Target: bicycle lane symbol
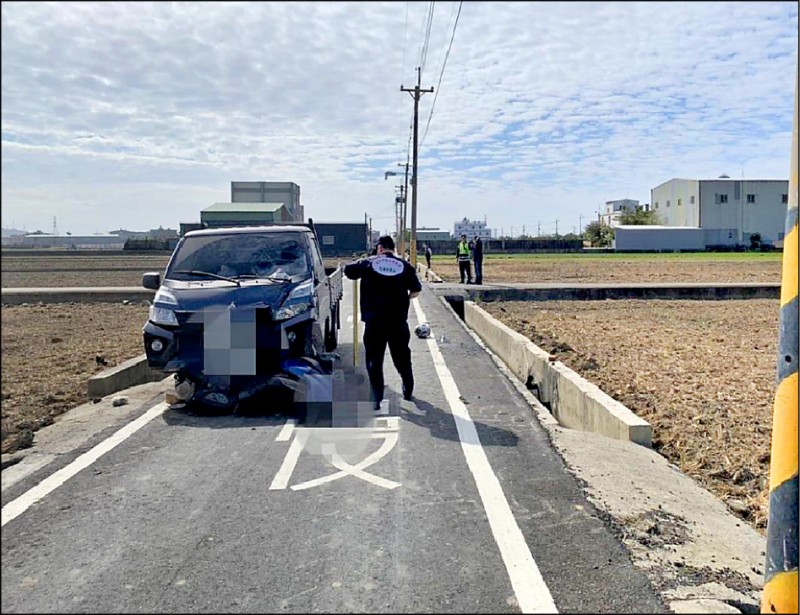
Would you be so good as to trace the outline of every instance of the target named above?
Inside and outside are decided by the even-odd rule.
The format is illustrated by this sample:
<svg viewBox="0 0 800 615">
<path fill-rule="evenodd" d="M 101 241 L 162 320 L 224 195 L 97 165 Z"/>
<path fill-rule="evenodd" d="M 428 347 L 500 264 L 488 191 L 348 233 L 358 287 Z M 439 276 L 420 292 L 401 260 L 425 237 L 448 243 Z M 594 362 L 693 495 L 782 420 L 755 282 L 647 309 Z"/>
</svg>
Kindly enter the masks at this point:
<svg viewBox="0 0 800 615">
<path fill-rule="evenodd" d="M 275 441 L 291 440 L 290 447 L 281 466 L 268 490 L 281 490 L 289 488 L 294 491 L 309 489 L 350 476 L 389 490 L 399 487 L 399 483 L 366 471 L 390 453 L 399 440 L 399 417 L 375 417 L 373 427 L 351 428 L 313 428 L 297 427 L 291 418 L 283 428 Z M 328 475 L 289 486 L 290 481 L 301 454 L 304 450 L 308 453 L 322 456 L 338 471 Z M 370 440 L 383 439 L 379 448 L 357 463 L 351 463 L 351 457 L 367 450 Z"/>
</svg>

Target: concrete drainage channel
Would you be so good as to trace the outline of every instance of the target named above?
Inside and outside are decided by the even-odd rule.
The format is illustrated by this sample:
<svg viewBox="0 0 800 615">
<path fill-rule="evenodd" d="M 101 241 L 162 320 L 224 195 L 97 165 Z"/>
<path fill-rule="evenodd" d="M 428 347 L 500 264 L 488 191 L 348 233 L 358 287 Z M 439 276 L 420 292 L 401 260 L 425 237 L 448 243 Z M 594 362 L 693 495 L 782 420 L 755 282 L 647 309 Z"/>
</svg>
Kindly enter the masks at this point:
<svg viewBox="0 0 800 615">
<path fill-rule="evenodd" d="M 652 427 L 628 408 L 551 356 L 528 339 L 497 320 L 472 301 L 466 300 L 463 296 L 445 295 L 444 298 L 458 315 L 507 366 L 514 376 L 525 384 L 563 427 L 596 433 L 619 440 L 628 440 L 647 447 L 652 446 Z"/>
<path fill-rule="evenodd" d="M 670 283 L 666 284 L 540 284 L 492 285 L 466 288 L 462 285 L 444 283 L 433 287 L 435 293 L 450 306 L 457 315 L 537 398 L 563 427 L 600 434 L 614 439 L 631 441 L 650 448 L 652 444 L 652 426 L 623 405 L 540 348 L 527 338 L 506 326 L 477 305 L 474 301 L 515 301 L 649 299 L 697 299 L 714 300 L 760 298 L 779 298 L 780 284 L 759 283 L 691 284 Z M 419 267 L 428 280 L 441 278 L 429 270 Z"/>
<path fill-rule="evenodd" d="M 673 613 L 757 613 L 763 586 L 763 565 L 766 547 L 765 538 L 743 523 L 720 500 L 651 448 L 652 428 L 647 422 L 557 361 L 526 338 L 505 326 L 470 300 L 471 292 L 463 289 L 436 288 L 435 293 L 448 310 L 458 316 L 464 329 L 487 353 L 530 405 L 568 469 L 580 482 L 587 498 L 618 536 L 636 566 L 644 570 L 657 591 Z"/>
</svg>

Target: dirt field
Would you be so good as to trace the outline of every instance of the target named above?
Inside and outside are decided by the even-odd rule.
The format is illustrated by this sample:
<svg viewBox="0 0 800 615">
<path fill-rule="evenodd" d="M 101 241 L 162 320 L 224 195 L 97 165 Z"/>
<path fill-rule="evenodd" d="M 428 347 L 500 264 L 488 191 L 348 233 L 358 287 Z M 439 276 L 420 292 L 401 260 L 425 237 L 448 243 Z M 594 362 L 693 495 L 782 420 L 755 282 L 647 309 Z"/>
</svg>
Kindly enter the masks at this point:
<svg viewBox="0 0 800 615">
<path fill-rule="evenodd" d="M 553 254 L 509 256 L 488 254 L 484 261 L 484 284 L 498 283 L 671 283 L 684 282 L 699 283 L 780 282 L 782 253 L 687 253 L 683 254 Z M 447 282 L 459 282 L 459 273 L 455 258 L 439 257 L 433 259 L 432 268 Z"/>
<path fill-rule="evenodd" d="M 143 273 L 153 271 L 163 273 L 170 256 L 153 256 L 138 254 L 127 256 L 27 256 L 4 256 L 2 260 L 2 288 L 27 287 L 48 287 L 141 286 Z M 339 263 L 339 259 L 325 259 L 325 267 L 335 266 Z"/>
<path fill-rule="evenodd" d="M 164 272 L 169 256 L 152 256 L 136 254 L 129 256 L 30 256 L 26 257 L 4 256 L 2 260 L 2 287 L 62 287 L 73 286 L 80 287 L 103 286 L 141 286 L 142 274 L 149 271 Z"/>
<path fill-rule="evenodd" d="M 0 448 L 3 453 L 30 446 L 35 429 L 53 422 L 54 417 L 87 401 L 87 378 L 107 368 L 97 363 L 96 356 L 102 357 L 110 366 L 144 353 L 141 330 L 147 318 L 148 307 L 144 305 L 100 304 L 53 304 L 41 306 L 3 306 L 1 311 L 2 327 L 2 417 L 0 425 Z"/>
<path fill-rule="evenodd" d="M 487 311 L 537 344 L 652 424 L 654 432 L 654 448 L 727 503 L 739 515 L 763 533 L 767 519 L 769 458 L 778 332 L 779 300 L 756 299 L 713 301 L 671 300 L 627 300 L 580 302 L 495 302 L 482 304 Z"/>
</svg>

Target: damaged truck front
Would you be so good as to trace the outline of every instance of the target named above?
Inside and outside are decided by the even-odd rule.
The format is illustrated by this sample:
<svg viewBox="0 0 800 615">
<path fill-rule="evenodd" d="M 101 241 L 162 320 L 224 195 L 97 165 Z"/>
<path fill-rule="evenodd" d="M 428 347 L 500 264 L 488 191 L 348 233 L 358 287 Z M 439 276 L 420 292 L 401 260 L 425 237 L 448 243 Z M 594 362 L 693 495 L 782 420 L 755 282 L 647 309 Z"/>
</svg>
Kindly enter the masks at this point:
<svg viewBox="0 0 800 615">
<path fill-rule="evenodd" d="M 292 371 L 288 366 L 314 362 L 336 349 L 340 323 L 340 302 L 343 294 L 341 268 L 325 269 L 312 224 L 304 225 L 207 229 L 186 233 L 175 248 L 162 279 L 160 273 L 143 274 L 143 287 L 157 290 L 143 332 L 145 350 L 149 366 L 165 373 L 174 373 L 178 400 L 233 409 L 240 402 L 268 389 Z"/>
</svg>

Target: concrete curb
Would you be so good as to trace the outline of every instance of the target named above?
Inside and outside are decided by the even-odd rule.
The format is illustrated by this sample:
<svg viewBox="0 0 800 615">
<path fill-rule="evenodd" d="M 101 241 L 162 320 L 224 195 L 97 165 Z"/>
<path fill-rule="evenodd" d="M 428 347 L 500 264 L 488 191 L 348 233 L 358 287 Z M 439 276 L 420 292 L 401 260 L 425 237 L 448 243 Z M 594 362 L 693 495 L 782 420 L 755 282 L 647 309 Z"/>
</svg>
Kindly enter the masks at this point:
<svg viewBox="0 0 800 615">
<path fill-rule="evenodd" d="M 525 337 L 498 321 L 472 301 L 464 301 L 464 321 L 507 366 L 518 379 L 532 387 L 539 400 L 548 407 L 553 415 L 562 426 L 572 429 L 594 432 L 614 439 L 631 441 L 649 448 L 652 444 L 652 428 L 650 424 L 636 415 L 625 406 L 560 362 L 551 360 L 550 355 Z"/>
<path fill-rule="evenodd" d="M 106 370 L 89 378 L 88 383 L 88 397 L 93 398 L 103 397 L 127 388 L 138 385 L 162 380 L 168 376 L 163 373 L 148 367 L 146 355 L 142 354 L 126 361 L 117 366 Z"/>
<path fill-rule="evenodd" d="M 426 267 L 419 263 L 417 265 L 417 272 L 424 277 L 425 281 L 433 283 L 443 283 L 442 278 L 436 274 L 433 270 Z"/>
<path fill-rule="evenodd" d="M 753 299 L 761 298 L 776 299 L 780 297 L 780 284 L 752 283 L 730 283 L 708 284 L 684 283 L 596 284 L 564 284 L 560 283 L 515 285 L 485 284 L 480 286 L 469 286 L 453 283 L 446 283 L 436 289 L 437 293 L 450 293 L 463 290 L 474 301 L 522 301 L 589 300 L 640 299 L 646 300 L 663 299 L 679 300 L 684 299 L 708 300 Z"/>
</svg>

